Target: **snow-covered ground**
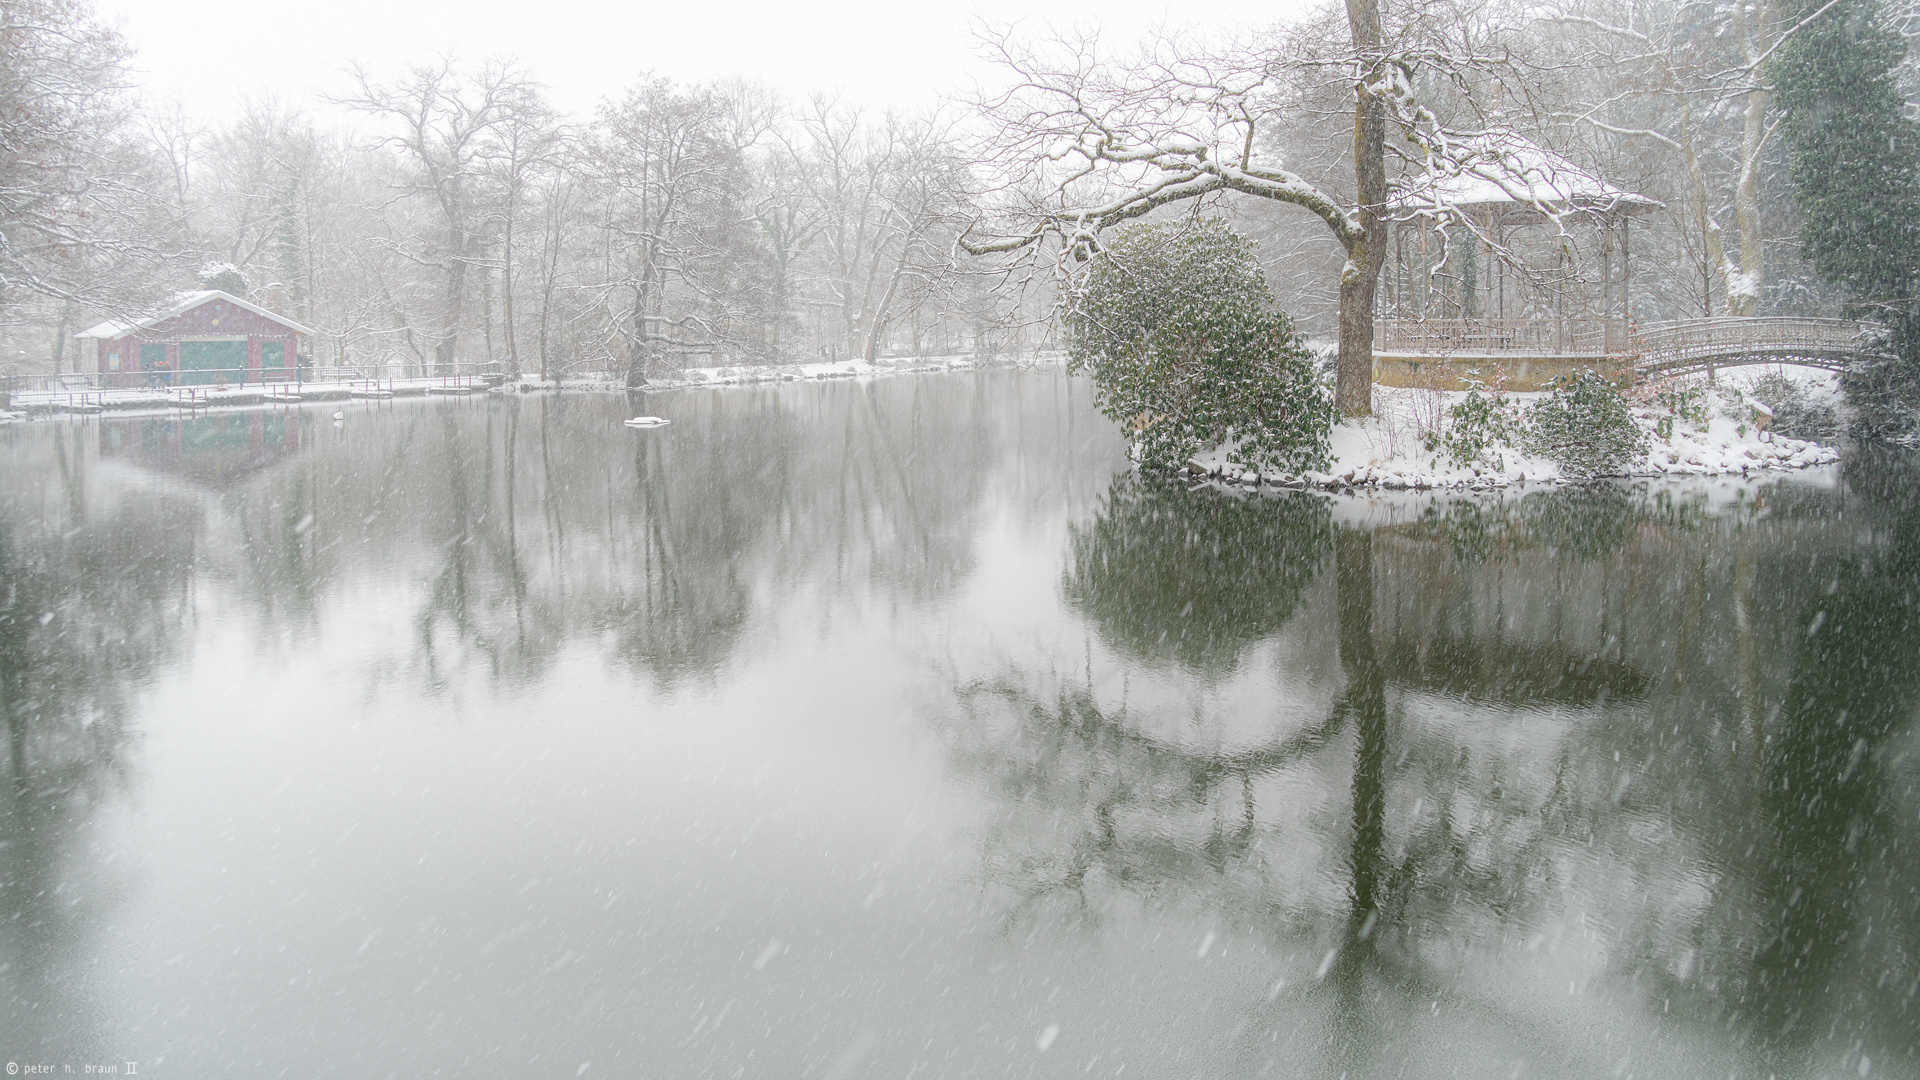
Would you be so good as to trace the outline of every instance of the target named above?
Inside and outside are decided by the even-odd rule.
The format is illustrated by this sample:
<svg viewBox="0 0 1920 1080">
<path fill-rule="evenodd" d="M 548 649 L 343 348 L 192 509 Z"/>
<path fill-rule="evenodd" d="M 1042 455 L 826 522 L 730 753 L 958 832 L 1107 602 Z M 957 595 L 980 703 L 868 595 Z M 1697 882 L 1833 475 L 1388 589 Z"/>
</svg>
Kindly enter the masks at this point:
<svg viewBox="0 0 1920 1080">
<path fill-rule="evenodd" d="M 1412 489 L 1439 488 L 1496 488 L 1524 482 L 1560 483 L 1568 479 L 1559 464 L 1513 446 L 1500 446 L 1482 464 L 1459 466 L 1429 433 L 1445 430 L 1452 406 L 1467 398 L 1465 393 L 1376 386 L 1374 416 L 1337 424 L 1332 432 L 1330 469 L 1296 476 L 1270 472 L 1262 476 L 1235 462 L 1230 448 L 1223 446 L 1189 459 L 1188 475 L 1235 484 L 1324 488 L 1373 487 Z M 1748 474 L 1768 470 L 1799 469 L 1838 461 L 1838 452 L 1815 443 L 1773 434 L 1760 426 L 1767 419 L 1764 409 L 1756 410 L 1747 391 L 1767 368 L 1743 369 L 1738 380 L 1722 375 L 1706 395 L 1707 422 L 1673 417 L 1670 411 L 1654 403 L 1634 408 L 1635 419 L 1649 435 L 1650 451 L 1623 473 L 1633 476 Z M 1810 395 L 1838 393 L 1824 371 L 1792 375 Z M 1544 393 L 1506 394 L 1515 412 L 1531 407 Z"/>
<path fill-rule="evenodd" d="M 0 411 L 0 423 L 31 416 L 279 404 L 352 398 L 550 391 L 625 391 L 624 376 L 618 373 L 597 373 L 543 381 L 533 376 L 491 387 L 478 378 L 462 377 L 362 380 L 329 380 L 232 386 L 149 387 L 96 390 L 24 391 L 13 395 L 14 414 Z M 689 369 L 651 381 L 645 390 L 660 391 L 702 387 L 821 380 L 867 376 L 966 370 L 1015 363 L 1021 366 L 1058 365 L 1059 357 L 1045 355 L 1016 362 L 959 356 L 884 358 L 871 363 L 859 361 L 771 366 L 721 366 Z"/>
<path fill-rule="evenodd" d="M 97 390 L 23 391 L 12 394 L 12 404 L 22 417 L 130 411 L 134 412 L 273 404 L 292 404 L 304 401 L 341 400 L 363 396 L 392 396 L 392 392 L 423 394 L 444 391 L 450 382 L 446 378 L 391 381 L 336 381 L 256 383 L 233 386 L 132 387 Z"/>
<path fill-rule="evenodd" d="M 721 366 L 684 369 L 680 372 L 654 379 L 644 388 L 649 391 L 777 382 L 816 381 L 867 376 L 968 370 L 1011 364 L 1022 366 L 1051 366 L 1061 362 L 1059 356 L 1043 355 L 1039 357 L 1010 361 L 981 358 L 972 355 L 884 358 L 871 362 L 856 360 L 776 366 Z"/>
</svg>

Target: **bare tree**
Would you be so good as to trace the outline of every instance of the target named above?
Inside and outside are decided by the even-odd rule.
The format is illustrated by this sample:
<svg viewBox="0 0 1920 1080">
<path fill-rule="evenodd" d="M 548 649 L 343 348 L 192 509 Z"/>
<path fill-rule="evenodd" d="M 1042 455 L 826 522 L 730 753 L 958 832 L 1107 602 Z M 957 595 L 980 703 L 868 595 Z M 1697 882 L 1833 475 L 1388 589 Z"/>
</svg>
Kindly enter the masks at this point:
<svg viewBox="0 0 1920 1080">
<path fill-rule="evenodd" d="M 1784 25 L 1777 0 L 1739 0 L 1710 7 L 1670 0 L 1604 0 L 1567 6 L 1546 14 L 1563 65 L 1609 78 L 1586 78 L 1587 93 L 1563 114 L 1612 135 L 1651 142 L 1675 153 L 1690 190 L 1693 226 L 1719 284 L 1728 316 L 1756 314 L 1766 277 L 1766 238 L 1762 214 L 1763 159 L 1780 120 L 1771 108 L 1772 90 L 1766 76 L 1766 61 L 1796 27 L 1823 15 L 1832 4 L 1816 5 L 1810 14 Z M 1719 215 L 1728 206 L 1734 212 L 1737 249 L 1731 251 Z"/>
<path fill-rule="evenodd" d="M 1141 56 L 1118 64 L 1103 56 L 1094 36 L 1061 41 L 1037 51 L 1004 32 L 987 34 L 986 47 L 1011 75 L 1011 87 L 981 102 L 1000 172 L 997 222 L 977 224 L 961 245 L 976 255 L 1011 254 L 1056 241 L 1064 268 L 1092 254 L 1102 229 L 1176 204 L 1228 192 L 1299 206 L 1318 218 L 1345 254 L 1339 276 L 1337 405 L 1347 416 L 1370 413 L 1375 294 L 1387 253 L 1389 130 L 1403 137 L 1401 157 L 1427 175 L 1471 173 L 1497 180 L 1502 170 L 1500 143 L 1483 139 L 1486 118 L 1472 97 L 1508 59 L 1503 53 L 1480 51 L 1455 32 L 1463 13 L 1408 6 L 1397 15 L 1389 37 L 1379 0 L 1346 0 L 1344 41 L 1335 47 L 1310 35 L 1252 40 L 1209 50 L 1164 37 Z M 1285 123 L 1301 82 L 1325 83 L 1331 70 L 1347 89 L 1351 184 L 1343 190 L 1291 168 L 1266 132 Z"/>
<path fill-rule="evenodd" d="M 725 103 L 708 89 L 679 90 L 665 79 L 646 78 L 619 103 L 602 106 L 591 162 L 602 196 L 606 264 L 602 287 L 626 346 L 627 384 L 644 385 L 653 371 L 658 349 L 711 349 L 718 338 L 712 321 L 702 312 L 668 305 L 669 286 L 695 284 L 705 246 L 699 232 L 703 212 L 711 210 L 730 173 L 738 168 L 738 153 L 719 136 Z M 625 294 L 624 304 L 613 304 L 615 293 Z"/>
<path fill-rule="evenodd" d="M 791 321 L 801 267 L 800 262 L 820 234 L 822 217 L 819 205 L 808 197 L 809 162 L 784 139 L 780 146 L 761 160 L 756 171 L 753 215 L 763 237 L 768 262 L 769 324 L 769 354 L 776 362 L 787 359 L 786 332 Z"/>
<path fill-rule="evenodd" d="M 529 88 L 509 100 L 505 114 L 485 155 L 492 185 L 498 196 L 497 221 L 500 234 L 500 271 L 504 338 L 509 372 L 516 377 L 521 371 L 516 320 L 515 273 L 518 259 L 517 228 L 526 211 L 529 189 L 541 175 L 552 171 L 565 160 L 562 155 L 567 134 L 558 117 L 536 90 Z"/>
<path fill-rule="evenodd" d="M 964 224 L 971 178 L 968 166 L 961 160 L 936 119 L 905 123 L 891 118 L 886 128 L 887 153 L 884 159 L 874 270 L 869 276 L 869 292 L 878 291 L 868 304 L 865 356 L 869 362 L 876 359 L 892 322 L 914 312 L 932 293 L 929 285 L 947 274 L 952 238 Z"/>
<path fill-rule="evenodd" d="M 819 215 L 824 262 L 819 279 L 827 294 L 823 299 L 837 319 L 829 336 L 832 343 L 850 352 L 866 324 L 866 269 L 872 265 L 871 254 L 880 229 L 882 169 L 878 154 L 873 152 L 871 135 L 858 109 L 843 106 L 833 99 L 815 96 L 801 121 L 808 138 L 813 200 Z"/>
<path fill-rule="evenodd" d="M 808 180 L 812 223 L 820 243 L 812 267 L 813 305 L 829 313 L 828 341 L 837 348 L 876 359 L 897 319 L 910 318 L 952 273 L 948 252 L 965 218 L 975 180 L 943 118 L 884 115 L 874 120 L 829 98 L 814 97 L 801 119 L 805 149 L 794 154 L 797 171 Z"/>
<path fill-rule="evenodd" d="M 151 292 L 139 282 L 142 269 L 159 260 L 158 240 L 166 231 L 165 213 L 148 192 L 159 186 L 145 171 L 154 164 L 131 136 L 125 43 L 75 0 L 0 0 L 0 326 L 51 316 L 54 358 L 64 353 L 72 321 L 89 311 L 130 311 Z"/>
<path fill-rule="evenodd" d="M 390 83 L 377 80 L 365 69 L 355 65 L 349 72 L 357 84 L 356 92 L 336 102 L 376 118 L 386 130 L 380 142 L 400 150 L 411 165 L 400 194 L 422 198 L 433 207 L 436 227 L 400 247 L 406 257 L 436 270 L 442 279 L 442 305 L 433 347 L 434 362 L 445 371 L 458 359 L 458 339 L 465 323 L 470 270 L 483 259 L 483 188 L 487 182 L 484 167 L 501 128 L 512 117 L 525 111 L 537 88 L 515 62 L 489 61 L 465 72 L 457 68 L 452 56 L 443 56 Z"/>
</svg>

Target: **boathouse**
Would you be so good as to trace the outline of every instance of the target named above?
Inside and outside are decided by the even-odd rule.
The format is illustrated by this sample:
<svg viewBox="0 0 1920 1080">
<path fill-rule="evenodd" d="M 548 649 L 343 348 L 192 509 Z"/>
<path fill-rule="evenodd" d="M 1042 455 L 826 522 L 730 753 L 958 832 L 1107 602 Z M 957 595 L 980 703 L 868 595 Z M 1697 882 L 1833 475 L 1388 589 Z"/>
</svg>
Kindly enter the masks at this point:
<svg viewBox="0 0 1920 1080">
<path fill-rule="evenodd" d="M 216 289 L 183 293 L 154 314 L 136 320 L 104 322 L 76 336 L 96 340 L 100 384 L 105 387 L 197 385 L 226 385 L 297 380 L 299 336 L 313 333 L 308 328 L 249 301 Z"/>
</svg>

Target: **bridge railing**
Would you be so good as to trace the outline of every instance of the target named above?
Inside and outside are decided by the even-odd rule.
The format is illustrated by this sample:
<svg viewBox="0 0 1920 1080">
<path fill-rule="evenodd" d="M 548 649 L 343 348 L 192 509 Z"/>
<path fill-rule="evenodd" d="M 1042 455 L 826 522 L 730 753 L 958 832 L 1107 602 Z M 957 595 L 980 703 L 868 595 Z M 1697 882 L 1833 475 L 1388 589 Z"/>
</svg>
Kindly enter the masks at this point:
<svg viewBox="0 0 1920 1080">
<path fill-rule="evenodd" d="M 1724 317 L 1642 325 L 1631 337 L 1631 350 L 1641 365 L 1658 367 L 1703 363 L 1722 357 L 1805 355 L 1809 357 L 1834 358 L 1874 352 L 1874 332 L 1870 326 L 1850 320 L 1782 317 Z"/>
<path fill-rule="evenodd" d="M 1424 356 L 1507 356 L 1612 358 L 1655 370 L 1709 366 L 1717 362 L 1740 363 L 1771 358 L 1821 360 L 1837 364 L 1879 351 L 1873 326 L 1851 320 L 1783 317 L 1725 317 L 1632 325 L 1621 319 L 1425 319 L 1383 318 L 1376 320 L 1374 348 L 1380 354 Z"/>
<path fill-rule="evenodd" d="M 1549 319 L 1423 319 L 1383 318 L 1376 320 L 1374 348 L 1380 353 L 1441 356 L 1464 355 L 1588 356 L 1601 357 L 1625 352 L 1630 336 L 1628 323 L 1622 319 L 1575 318 Z"/>
</svg>

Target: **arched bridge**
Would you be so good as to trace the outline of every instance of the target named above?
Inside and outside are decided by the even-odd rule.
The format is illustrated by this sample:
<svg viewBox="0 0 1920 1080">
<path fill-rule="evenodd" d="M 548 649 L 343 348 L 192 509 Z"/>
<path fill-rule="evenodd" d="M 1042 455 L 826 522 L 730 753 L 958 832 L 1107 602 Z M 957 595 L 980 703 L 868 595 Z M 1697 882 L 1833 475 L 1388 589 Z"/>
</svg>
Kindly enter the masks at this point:
<svg viewBox="0 0 1920 1080">
<path fill-rule="evenodd" d="M 1647 374 L 1669 375 L 1739 365 L 1784 363 L 1838 370 L 1853 361 L 1883 357 L 1880 334 L 1872 324 L 1838 319 L 1775 317 L 1725 317 L 1641 325 L 1628 333 L 1625 351 L 1638 371 Z"/>
</svg>

